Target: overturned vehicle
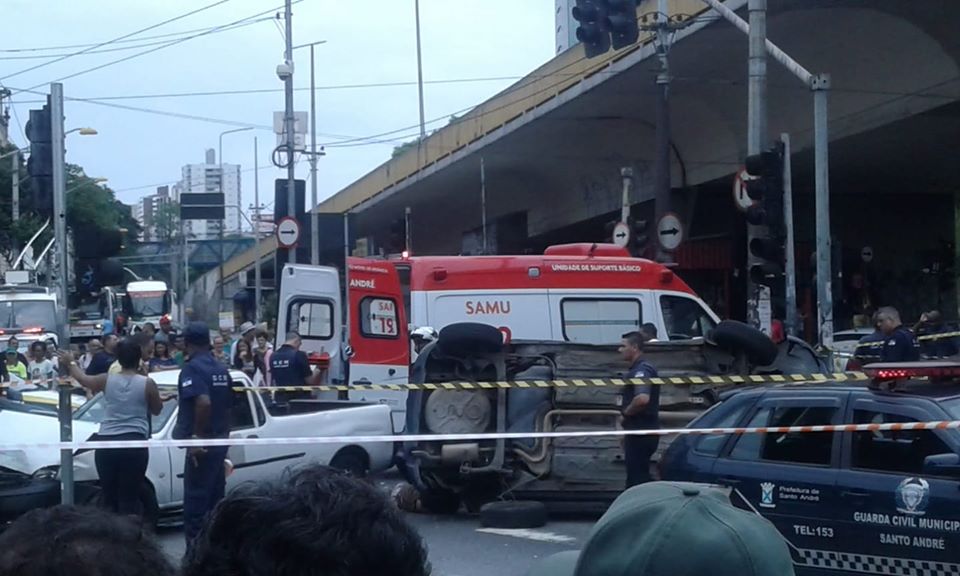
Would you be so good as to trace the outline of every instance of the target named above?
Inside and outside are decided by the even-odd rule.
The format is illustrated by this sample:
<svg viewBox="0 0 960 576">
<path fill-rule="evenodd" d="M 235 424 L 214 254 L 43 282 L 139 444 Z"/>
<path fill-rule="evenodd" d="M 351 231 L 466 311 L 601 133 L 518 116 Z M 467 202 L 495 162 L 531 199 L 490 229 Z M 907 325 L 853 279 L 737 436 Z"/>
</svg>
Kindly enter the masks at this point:
<svg viewBox="0 0 960 576">
<path fill-rule="evenodd" d="M 487 502 L 509 497 L 558 502 L 608 502 L 623 490 L 626 474 L 619 436 L 573 436 L 569 437 L 477 440 L 441 440 L 403 443 L 398 464 L 406 479 L 418 490 L 423 507 L 435 512 L 455 512 L 462 504 L 472 512 Z M 571 385 L 563 386 L 517 386 L 466 390 L 442 389 L 412 392 L 407 399 L 406 434 L 458 435 L 486 433 L 581 432 L 612 430 L 620 428 L 622 386 L 612 385 Z M 617 378 L 627 370 L 614 346 L 550 342 L 516 341 L 504 343 L 501 331 L 485 324 L 463 323 L 444 327 L 436 341 L 423 349 L 412 369 L 411 383 L 585 380 Z M 777 345 L 764 334 L 736 321 L 722 321 L 706 340 L 701 338 L 647 343 L 644 358 L 657 368 L 661 377 L 827 372 L 827 363 L 802 341 L 791 338 Z M 705 381 L 663 386 L 660 395 L 660 420 L 663 428 L 681 428 L 711 405 L 730 384 Z M 670 444 L 670 436 L 660 442 L 660 452 Z"/>
</svg>

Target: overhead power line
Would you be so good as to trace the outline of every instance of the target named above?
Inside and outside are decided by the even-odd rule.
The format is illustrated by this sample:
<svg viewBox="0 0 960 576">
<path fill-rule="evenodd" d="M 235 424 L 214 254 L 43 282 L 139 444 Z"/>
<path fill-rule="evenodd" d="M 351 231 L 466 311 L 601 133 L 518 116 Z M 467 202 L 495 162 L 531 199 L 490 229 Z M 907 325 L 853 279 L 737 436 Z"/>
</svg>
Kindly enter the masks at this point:
<svg viewBox="0 0 960 576">
<path fill-rule="evenodd" d="M 188 17 L 207 10 L 230 1 L 231 0 L 217 0 L 216 2 L 153 25 L 138 30 L 110 40 L 105 41 L 79 51 L 64 55 L 48 62 L 41 63 L 4 76 L 0 77 L 0 81 L 8 79 L 47 66 L 110 44 L 142 33 Z"/>
<path fill-rule="evenodd" d="M 163 44 L 170 40 L 156 40 L 148 42 L 141 41 L 144 39 L 131 39 L 126 42 L 137 42 L 139 43 L 124 46 L 120 46 L 87 51 L 82 54 L 74 53 L 73 56 L 88 56 L 109 53 L 133 50 Z M 71 56 L 67 54 L 34 54 L 31 55 L 0 56 L 0 61 L 49 59 L 64 56 Z M 273 19 L 275 19 L 271 16 L 258 19 L 243 23 L 227 28 L 216 30 L 216 32 L 224 32 Z M 213 27 L 209 27 L 186 32 L 180 32 L 163 36 L 167 37 L 174 36 L 182 36 L 196 32 L 200 32 L 213 31 Z M 0 54 L 4 51 L 0 49 Z"/>
</svg>

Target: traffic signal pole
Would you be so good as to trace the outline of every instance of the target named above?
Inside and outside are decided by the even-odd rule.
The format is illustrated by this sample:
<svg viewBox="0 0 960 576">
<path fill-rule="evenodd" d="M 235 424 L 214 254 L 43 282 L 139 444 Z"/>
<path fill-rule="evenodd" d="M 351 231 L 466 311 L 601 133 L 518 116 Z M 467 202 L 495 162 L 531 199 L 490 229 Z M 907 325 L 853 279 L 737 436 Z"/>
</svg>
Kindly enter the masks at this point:
<svg viewBox="0 0 960 576">
<path fill-rule="evenodd" d="M 783 203 L 785 230 L 785 304 L 786 308 L 785 315 L 786 331 L 788 335 L 798 336 L 799 332 L 797 309 L 796 282 L 796 272 L 794 238 L 791 151 L 790 137 L 788 133 L 782 133 L 780 138 L 783 152 Z"/>
<path fill-rule="evenodd" d="M 52 83 L 50 99 L 51 123 L 53 204 L 55 250 L 58 276 L 57 287 L 59 335 L 61 346 L 68 347 L 70 338 L 67 305 L 68 261 L 66 215 L 64 115 L 63 104 L 63 89 L 61 83 Z M 72 450 L 64 448 L 61 452 L 60 472 L 61 480 L 61 503 L 69 505 L 74 503 L 74 475 Z M 72 415 L 70 399 L 70 386 L 62 385 L 59 390 L 59 400 L 58 411 L 61 441 L 66 442 L 72 441 Z"/>
<path fill-rule="evenodd" d="M 655 138 L 656 143 L 655 172 L 655 211 L 654 224 L 658 223 L 665 214 L 671 211 L 671 181 L 670 148 L 671 133 L 669 100 L 670 80 L 669 59 L 670 43 L 673 33 L 670 29 L 668 21 L 668 0 L 658 0 L 658 10 L 655 28 L 657 37 L 656 44 L 657 53 L 660 63 L 660 69 L 656 78 L 657 90 Z M 658 235 L 657 242 L 657 261 L 665 263 L 674 262 L 672 253 L 664 250 Z"/>
<path fill-rule="evenodd" d="M 288 217 L 297 218 L 295 178 L 295 137 L 293 76 L 294 70 L 292 40 L 292 0 L 285 0 L 285 57 L 286 63 L 289 67 L 289 72 L 284 79 L 285 105 L 285 115 L 284 119 L 287 157 L 287 189 Z M 297 263 L 297 251 L 294 247 L 288 250 L 289 255 L 288 262 L 292 264 Z"/>
<path fill-rule="evenodd" d="M 748 101 L 748 155 L 759 154 L 765 145 L 767 130 L 766 79 L 766 0 L 749 0 L 748 9 L 749 22 Z M 747 321 L 755 327 L 770 333 L 770 326 L 763 326 L 761 320 L 761 295 L 769 295 L 769 292 L 763 290 L 747 272 Z M 764 226 L 747 223 L 747 271 L 757 260 L 750 248 L 753 239 L 766 237 Z"/>
</svg>

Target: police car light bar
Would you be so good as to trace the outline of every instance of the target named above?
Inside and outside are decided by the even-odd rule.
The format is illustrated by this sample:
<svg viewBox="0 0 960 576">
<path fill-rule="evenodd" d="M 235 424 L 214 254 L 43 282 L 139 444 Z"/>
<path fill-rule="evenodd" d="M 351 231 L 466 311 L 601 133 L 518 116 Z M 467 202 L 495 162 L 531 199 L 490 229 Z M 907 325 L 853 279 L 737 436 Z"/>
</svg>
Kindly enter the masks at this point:
<svg viewBox="0 0 960 576">
<path fill-rule="evenodd" d="M 893 380 L 928 377 L 929 378 L 960 377 L 960 363 L 930 361 L 932 362 L 886 363 L 875 363 L 864 366 L 863 371 L 871 378 L 877 380 Z"/>
</svg>

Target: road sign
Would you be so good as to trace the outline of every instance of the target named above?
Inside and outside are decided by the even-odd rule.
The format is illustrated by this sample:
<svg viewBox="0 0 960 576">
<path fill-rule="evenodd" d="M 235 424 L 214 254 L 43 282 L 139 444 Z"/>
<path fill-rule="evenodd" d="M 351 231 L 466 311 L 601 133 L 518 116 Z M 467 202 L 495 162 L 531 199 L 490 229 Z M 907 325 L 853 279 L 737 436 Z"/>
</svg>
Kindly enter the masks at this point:
<svg viewBox="0 0 960 576">
<path fill-rule="evenodd" d="M 872 247 L 868 246 L 864 246 L 861 251 L 861 258 L 864 263 L 868 263 L 872 262 L 874 256 L 874 252 Z"/>
<path fill-rule="evenodd" d="M 180 196 L 180 216 L 181 220 L 223 220 L 225 217 L 225 201 L 223 193 L 182 193 Z"/>
<path fill-rule="evenodd" d="M 291 217 L 285 217 L 279 221 L 276 227 L 276 236 L 280 246 L 286 248 L 290 248 L 296 245 L 300 237 L 301 231 L 300 225 L 298 221 Z"/>
<path fill-rule="evenodd" d="M 630 236 L 630 228 L 628 224 L 624 222 L 617 222 L 613 230 L 612 239 L 614 244 L 621 247 L 625 247 L 629 244 Z"/>
<path fill-rule="evenodd" d="M 744 167 L 736 175 L 733 186 L 733 195 L 736 208 L 742 212 L 745 212 L 757 202 L 754 199 L 750 198 L 746 190 L 745 181 L 756 179 L 749 175 Z"/>
<path fill-rule="evenodd" d="M 670 252 L 676 250 L 683 240 L 683 227 L 678 216 L 674 213 L 668 212 L 662 216 L 658 222 L 657 229 L 657 235 L 660 246 L 666 251 Z"/>
</svg>

